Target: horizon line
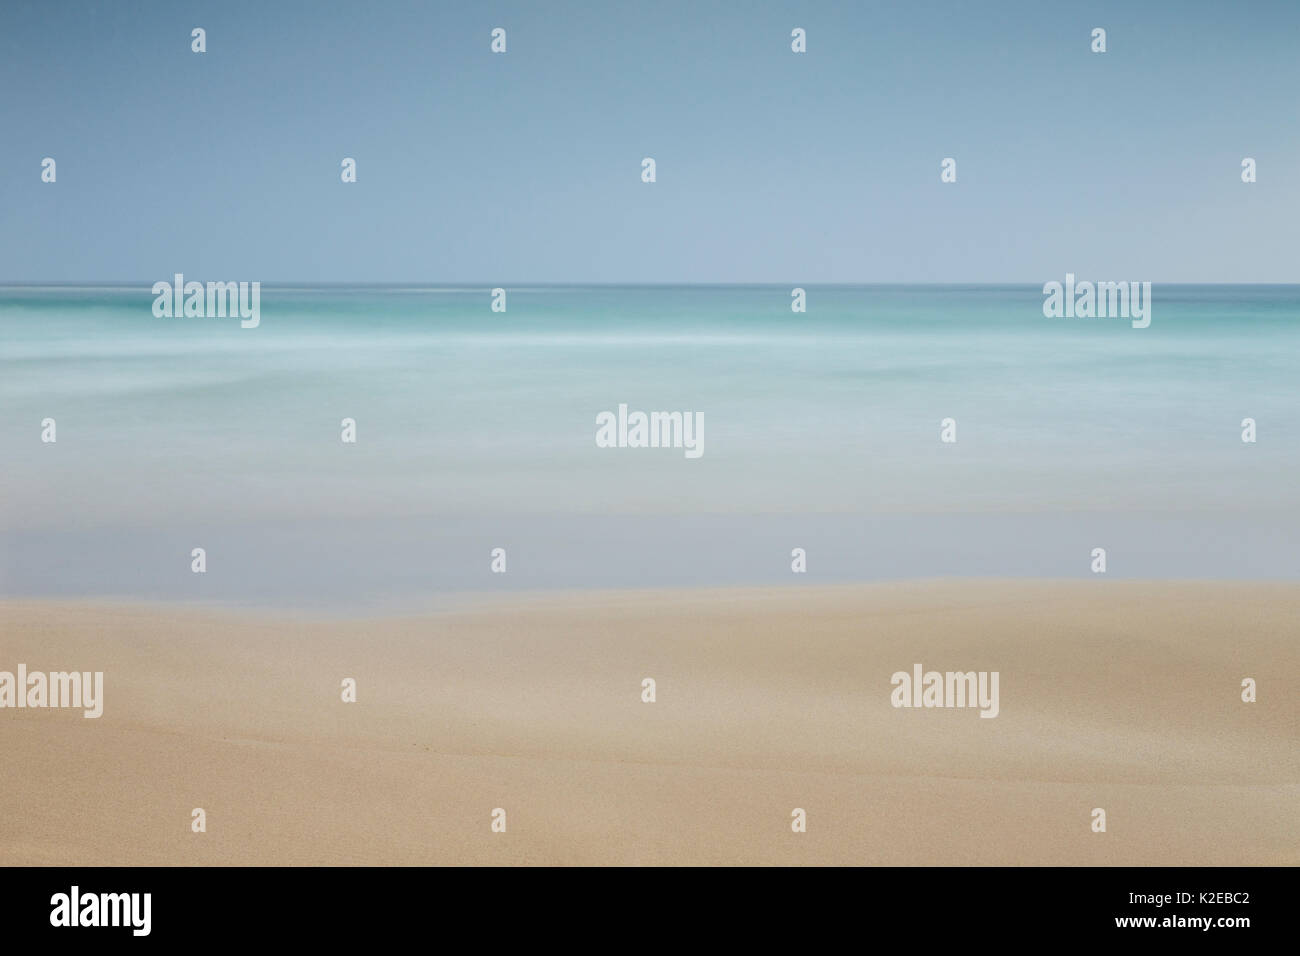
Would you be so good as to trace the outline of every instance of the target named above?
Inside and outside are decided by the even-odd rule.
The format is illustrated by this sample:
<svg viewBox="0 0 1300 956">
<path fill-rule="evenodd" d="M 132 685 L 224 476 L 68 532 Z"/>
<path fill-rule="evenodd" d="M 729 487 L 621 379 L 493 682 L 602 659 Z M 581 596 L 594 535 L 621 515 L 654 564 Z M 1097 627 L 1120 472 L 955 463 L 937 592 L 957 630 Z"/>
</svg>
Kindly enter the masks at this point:
<svg viewBox="0 0 1300 956">
<path fill-rule="evenodd" d="M 468 280 L 323 281 L 276 279 L 264 280 L 197 279 L 193 281 L 256 281 L 262 286 L 324 288 L 432 288 L 468 287 L 485 289 L 521 287 L 582 288 L 748 288 L 760 287 L 781 288 L 857 288 L 888 287 L 897 288 L 940 287 L 1037 288 L 1044 282 L 1002 280 L 980 281 L 949 280 L 939 281 L 845 281 L 822 282 L 736 281 L 702 282 L 676 281 L 536 281 L 518 280 L 509 282 Z M 58 287 L 73 288 L 112 287 L 125 289 L 143 287 L 149 288 L 162 279 L 135 280 L 0 280 L 0 288 L 22 289 Z M 1095 280 L 1083 278 L 1084 282 L 1107 281 L 1149 282 L 1153 285 L 1213 287 L 1238 286 L 1300 286 L 1300 281 L 1264 280 L 1232 281 L 1124 280 Z"/>
</svg>

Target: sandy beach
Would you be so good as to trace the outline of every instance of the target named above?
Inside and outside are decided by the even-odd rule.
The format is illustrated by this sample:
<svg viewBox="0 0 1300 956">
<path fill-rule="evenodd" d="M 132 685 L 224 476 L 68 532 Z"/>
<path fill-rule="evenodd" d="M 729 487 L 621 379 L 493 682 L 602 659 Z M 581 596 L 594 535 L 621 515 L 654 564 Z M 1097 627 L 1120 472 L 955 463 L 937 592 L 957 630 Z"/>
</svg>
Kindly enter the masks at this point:
<svg viewBox="0 0 1300 956">
<path fill-rule="evenodd" d="M 72 709 L 0 709 L 0 865 L 411 864 L 1300 864 L 1300 584 L 962 580 L 763 590 L 595 592 L 470 598 L 455 608 L 410 617 L 318 620 L 294 613 L 38 601 L 0 602 L 0 669 L 104 671 L 103 716 L 93 720 Z M 890 676 L 920 663 L 926 670 L 999 672 L 1000 712 L 989 720 L 971 708 L 892 707 Z M 791 832 L 792 809 L 806 810 L 807 833 Z M 1258 701 L 1242 702 L 1241 681 L 1258 681 Z M 207 832 L 191 832 L 191 810 L 205 809 Z M 1092 808 L 1106 810 L 1107 832 L 1091 831 Z M 491 832 L 493 809 L 507 811 L 506 833 Z M 357 702 L 341 701 L 343 679 L 356 679 Z M 641 701 L 644 678 L 656 681 L 656 702 Z"/>
</svg>

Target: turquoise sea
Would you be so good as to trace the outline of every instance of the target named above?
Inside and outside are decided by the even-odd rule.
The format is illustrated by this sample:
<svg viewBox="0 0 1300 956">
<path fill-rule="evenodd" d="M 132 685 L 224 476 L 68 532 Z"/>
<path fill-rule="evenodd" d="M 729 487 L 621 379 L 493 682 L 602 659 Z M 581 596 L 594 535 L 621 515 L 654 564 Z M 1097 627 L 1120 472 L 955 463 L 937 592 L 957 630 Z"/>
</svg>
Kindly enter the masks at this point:
<svg viewBox="0 0 1300 956">
<path fill-rule="evenodd" d="M 507 286 L 507 312 L 492 312 L 489 286 L 262 287 L 260 327 L 246 330 L 233 318 L 155 318 L 149 281 L 127 286 L 0 287 L 0 594 L 209 600 L 291 605 L 403 605 L 450 592 L 499 588 L 810 583 L 935 575 L 1088 576 L 1091 548 L 1106 547 L 1112 577 L 1300 577 L 1300 286 L 1154 286 L 1151 327 L 1135 330 L 1125 318 L 1045 319 L 1041 286 L 807 286 L 807 313 L 791 312 L 790 286 Z M 702 412 L 705 454 L 692 461 L 678 449 L 598 449 L 594 419 L 623 402 L 633 410 Z M 808 550 L 808 574 L 790 573 L 791 548 Z M 489 552 L 507 548 L 508 573 L 490 573 Z M 204 546 L 208 573 L 190 574 L 189 552 Z M 340 442 L 341 419 L 356 419 L 357 444 Z M 956 419 L 957 443 L 940 442 L 942 419 Z M 1255 419 L 1259 441 L 1243 444 L 1241 421 Z M 41 442 L 43 419 L 56 419 L 57 443 Z"/>
</svg>

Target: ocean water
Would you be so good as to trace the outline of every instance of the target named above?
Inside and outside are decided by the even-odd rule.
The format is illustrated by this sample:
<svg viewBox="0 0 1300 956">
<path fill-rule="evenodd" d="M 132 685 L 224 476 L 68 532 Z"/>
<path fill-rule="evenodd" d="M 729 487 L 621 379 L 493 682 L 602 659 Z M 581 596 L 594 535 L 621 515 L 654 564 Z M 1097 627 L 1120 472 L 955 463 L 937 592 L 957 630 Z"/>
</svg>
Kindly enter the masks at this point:
<svg viewBox="0 0 1300 956">
<path fill-rule="evenodd" d="M 1300 286 L 1154 286 L 1150 328 L 1119 318 L 1045 319 L 1041 286 L 808 286 L 808 312 L 791 313 L 789 286 L 509 287 L 506 313 L 492 313 L 488 287 L 263 287 L 258 329 L 231 318 L 154 318 L 149 282 L 128 287 L 0 287 L 0 594 L 212 600 L 308 607 L 351 603 L 399 607 L 445 593 L 501 588 L 809 583 L 934 575 L 1088 575 L 1092 547 L 1106 547 L 1111 576 L 1292 578 L 1300 575 Z M 595 416 L 622 403 L 634 410 L 702 412 L 704 455 L 688 460 L 681 449 L 598 449 Z M 206 547 L 209 572 L 189 573 L 190 548 Z M 791 548 L 808 550 L 808 574 L 790 573 Z M 507 574 L 490 574 L 491 548 L 507 548 Z M 341 419 L 357 420 L 357 444 L 340 442 Z M 942 419 L 957 420 L 957 443 L 940 442 Z M 58 442 L 41 443 L 42 419 L 56 419 Z M 1258 442 L 1241 442 L 1241 421 L 1256 419 Z"/>
</svg>

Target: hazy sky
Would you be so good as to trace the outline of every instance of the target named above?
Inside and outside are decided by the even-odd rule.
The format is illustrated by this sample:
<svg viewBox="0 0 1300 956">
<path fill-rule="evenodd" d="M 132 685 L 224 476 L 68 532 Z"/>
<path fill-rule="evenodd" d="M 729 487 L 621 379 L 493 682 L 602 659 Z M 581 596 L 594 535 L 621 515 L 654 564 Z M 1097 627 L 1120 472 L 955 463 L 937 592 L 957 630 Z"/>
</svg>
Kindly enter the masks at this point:
<svg viewBox="0 0 1300 956">
<path fill-rule="evenodd" d="M 1072 271 L 1084 277 L 1162 281 L 1300 281 L 1300 2 L 1150 2 L 684 2 L 283 2 L 31 2 L 4 0 L 0 30 L 0 281 L 206 279 L 389 282 L 696 282 L 1047 281 Z M 508 30 L 508 53 L 490 53 L 490 30 Z M 1108 30 L 1108 53 L 1090 53 L 1090 30 Z M 958 183 L 940 184 L 940 161 L 957 159 Z M 358 183 L 340 183 L 340 160 L 357 159 Z M 643 156 L 657 159 L 658 183 L 640 182 Z M 58 183 L 40 182 L 42 157 L 56 158 Z M 790 52 L 792 28 L 807 29 L 808 53 Z M 207 53 L 190 52 L 192 27 L 207 29 Z M 1242 184 L 1240 162 L 1256 158 L 1259 182 Z"/>
</svg>

